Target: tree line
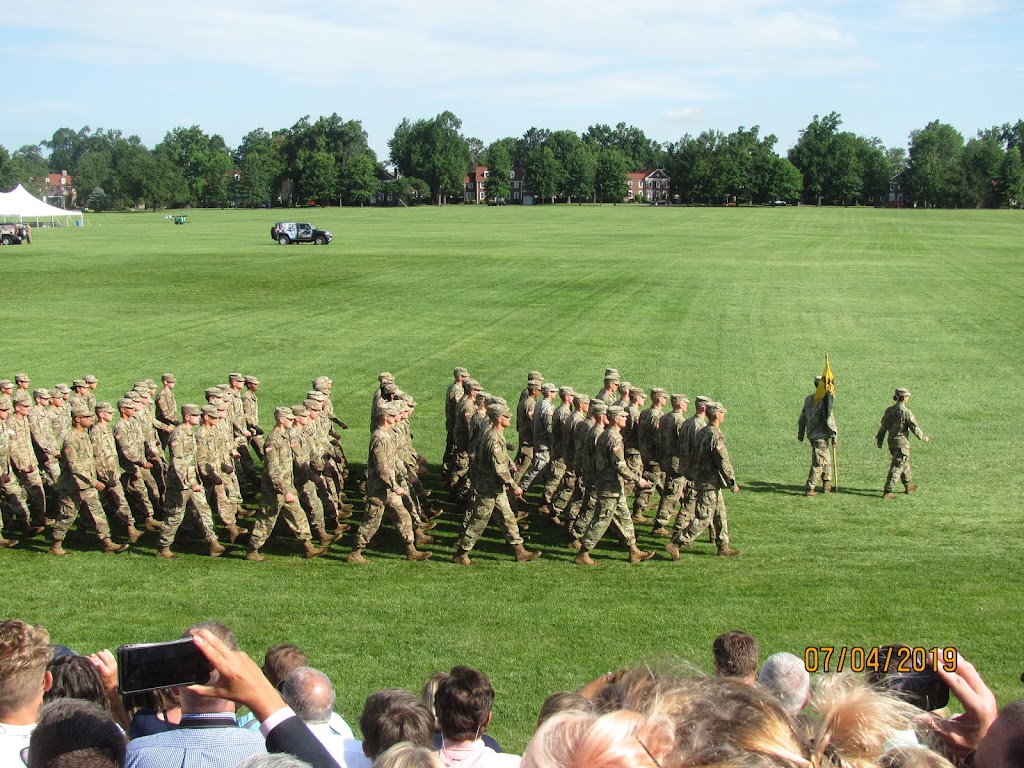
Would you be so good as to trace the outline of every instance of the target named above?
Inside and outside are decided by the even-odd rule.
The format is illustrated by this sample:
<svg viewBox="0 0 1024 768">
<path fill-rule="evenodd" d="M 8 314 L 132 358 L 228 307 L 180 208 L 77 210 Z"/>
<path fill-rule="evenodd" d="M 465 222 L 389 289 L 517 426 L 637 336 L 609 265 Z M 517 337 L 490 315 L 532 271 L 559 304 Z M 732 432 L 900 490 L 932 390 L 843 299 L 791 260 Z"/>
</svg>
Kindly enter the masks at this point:
<svg viewBox="0 0 1024 768">
<path fill-rule="evenodd" d="M 662 167 L 671 178 L 670 198 L 685 204 L 754 204 L 780 200 L 828 204 L 870 204 L 888 200 L 894 177 L 906 203 L 934 207 L 996 207 L 1018 204 L 1024 196 L 1024 121 L 983 129 L 967 141 L 954 127 L 936 120 L 910 133 L 908 147 L 887 147 L 879 140 L 844 131 L 840 114 L 815 115 L 783 158 L 776 150 L 777 136 L 760 134 L 759 125 L 727 133 L 711 129 L 670 142 L 657 142 L 632 125 L 592 125 L 583 133 L 532 127 L 520 137 L 503 137 L 486 146 L 477 138 L 464 136 L 460 118 L 446 110 L 435 117 L 400 121 L 388 143 L 392 175 L 370 147 L 361 122 L 337 116 L 303 117 L 288 129 L 249 131 L 235 149 L 197 126 L 173 128 L 153 149 L 119 130 L 58 128 L 51 138 L 10 152 L 0 145 L 0 190 L 20 183 L 35 194 L 42 194 L 47 173 L 65 171 L 73 178 L 78 205 L 97 210 L 137 207 L 226 206 L 360 205 L 373 200 L 385 188 L 392 199 L 410 204 L 462 199 L 465 174 L 478 164 L 489 167 L 485 186 L 488 196 L 509 198 L 511 169 L 521 167 L 525 185 L 540 202 L 620 202 L 627 196 L 627 173 Z"/>
</svg>

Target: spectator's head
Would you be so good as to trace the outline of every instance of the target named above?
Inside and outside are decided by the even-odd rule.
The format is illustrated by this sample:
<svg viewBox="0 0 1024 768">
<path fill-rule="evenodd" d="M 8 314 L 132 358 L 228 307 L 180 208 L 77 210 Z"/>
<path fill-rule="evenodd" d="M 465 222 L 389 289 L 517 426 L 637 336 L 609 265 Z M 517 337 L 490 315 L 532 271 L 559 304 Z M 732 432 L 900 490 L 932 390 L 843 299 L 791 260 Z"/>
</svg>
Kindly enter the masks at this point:
<svg viewBox="0 0 1024 768">
<path fill-rule="evenodd" d="M 573 766 L 586 766 L 590 768 L 660 768 L 672 748 L 672 730 L 670 722 L 660 714 L 651 718 L 626 709 L 599 715 L 576 712 L 567 712 L 556 715 L 542 725 L 534 735 L 523 754 L 522 768 L 569 768 Z"/>
<path fill-rule="evenodd" d="M 399 689 L 386 689 L 372 694 L 366 699 L 359 723 L 363 738 L 363 753 L 372 760 L 395 744 L 405 741 L 428 747 L 432 745 L 434 733 L 434 719 L 424 703 L 418 698 L 407 691 Z"/>
<path fill-rule="evenodd" d="M 731 631 L 718 636 L 713 643 L 713 651 L 715 662 L 715 672 L 717 676 L 741 678 L 747 684 L 753 684 L 757 673 L 759 650 L 758 641 L 750 635 L 740 631 Z"/>
<path fill-rule="evenodd" d="M 288 753 L 269 753 L 253 755 L 238 763 L 234 768 L 312 768 L 308 763 Z"/>
<path fill-rule="evenodd" d="M 463 666 L 457 666 L 452 669 L 448 678 L 439 685 L 435 699 L 436 715 L 445 739 L 457 742 L 473 741 L 480 738 L 490 720 L 494 699 L 494 691 L 486 675 L 476 670 Z"/>
<path fill-rule="evenodd" d="M 443 768 L 443 764 L 433 749 L 407 742 L 402 742 L 391 747 L 380 755 L 373 761 L 372 768 Z"/>
<path fill-rule="evenodd" d="M 568 712 L 587 714 L 594 712 L 594 703 L 577 692 L 561 691 L 550 694 L 543 703 L 537 721 L 537 729 L 550 718 L 557 714 Z"/>
<path fill-rule="evenodd" d="M 902 747 L 889 750 L 878 761 L 879 768 L 955 768 L 949 761 L 932 750 L 922 747 Z"/>
<path fill-rule="evenodd" d="M 122 731 L 113 721 L 109 713 L 98 705 L 81 699 L 65 698 L 50 702 L 41 709 L 39 722 L 30 739 L 27 764 L 28 768 L 123 768 L 125 761 L 126 741 Z"/>
<path fill-rule="evenodd" d="M 77 655 L 68 655 L 54 658 L 48 667 L 52 677 L 52 684 L 49 690 L 44 693 L 44 703 L 60 698 L 70 698 L 86 700 L 98 704 L 109 712 L 109 701 L 104 687 L 102 678 L 96 666 L 88 658 Z"/>
<path fill-rule="evenodd" d="M 276 687 L 295 669 L 308 666 L 308 657 L 298 646 L 290 644 L 276 645 L 267 650 L 262 670 L 269 681 Z"/>
<path fill-rule="evenodd" d="M 31 626 L 19 620 L 0 621 L 0 722 L 11 724 L 29 724 L 35 721 L 45 690 L 51 686 L 52 678 L 47 667 L 53 653 L 48 633 L 44 628 Z"/>
<path fill-rule="evenodd" d="M 759 686 L 773 695 L 791 716 L 796 716 L 808 703 L 810 692 L 810 676 L 802 659 L 788 652 L 781 652 L 768 657 L 762 666 L 757 678 Z"/>
<path fill-rule="evenodd" d="M 979 745 L 975 755 L 974 768 L 1012 768 L 1024 765 L 1024 699 L 1020 699 L 1004 706 Z"/>
<path fill-rule="evenodd" d="M 234 713 L 236 704 L 231 700 L 194 694 L 186 688 L 180 688 L 181 708 L 182 713 Z M 232 651 L 239 651 L 239 645 L 233 632 L 222 623 L 215 621 L 206 621 L 189 626 L 183 634 L 182 638 L 189 638 L 195 630 L 205 629 L 222 641 L 227 648 Z"/>
<path fill-rule="evenodd" d="M 331 680 L 322 672 L 310 667 L 299 667 L 291 672 L 284 680 L 280 687 L 282 697 L 300 719 L 307 723 L 318 724 L 328 723 L 333 713 L 336 696 Z"/>
<path fill-rule="evenodd" d="M 434 673 L 424 684 L 421 695 L 423 701 L 435 719 L 435 730 L 440 732 L 440 724 L 436 718 L 436 713 L 435 700 L 437 689 L 442 682 L 448 679 L 450 673 L 442 671 Z"/>
</svg>

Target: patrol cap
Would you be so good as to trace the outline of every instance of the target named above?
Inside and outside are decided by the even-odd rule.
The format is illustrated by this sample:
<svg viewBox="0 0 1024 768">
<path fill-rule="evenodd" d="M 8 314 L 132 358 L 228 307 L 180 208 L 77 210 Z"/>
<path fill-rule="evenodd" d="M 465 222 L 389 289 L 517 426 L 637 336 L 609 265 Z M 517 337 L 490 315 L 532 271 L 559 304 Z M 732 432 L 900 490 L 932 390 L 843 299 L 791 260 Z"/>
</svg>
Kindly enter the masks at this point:
<svg viewBox="0 0 1024 768">
<path fill-rule="evenodd" d="M 697 396 L 695 400 L 696 407 L 705 406 L 709 403 L 714 402 L 712 398 L 707 396 Z"/>
<path fill-rule="evenodd" d="M 541 390 L 542 394 L 547 394 L 557 391 L 557 386 L 551 382 L 547 382 L 541 385 Z"/>
<path fill-rule="evenodd" d="M 148 386 L 144 384 L 137 384 L 133 389 L 141 395 L 148 396 L 150 391 Z"/>
<path fill-rule="evenodd" d="M 148 388 L 153 389 L 157 389 L 156 384 L 154 380 L 150 378 L 147 378 L 142 381 Z"/>
<path fill-rule="evenodd" d="M 510 416 L 510 411 L 507 405 L 502 403 L 493 403 L 487 407 L 487 414 L 489 419 L 496 419 L 502 416 Z"/>
<path fill-rule="evenodd" d="M 294 420 L 294 414 L 291 408 L 286 406 L 282 406 L 275 409 L 275 419 L 279 420 L 283 419 Z"/>
<path fill-rule="evenodd" d="M 13 401 L 14 405 L 18 405 L 31 406 L 31 399 L 26 390 L 16 390 L 13 396 Z"/>
<path fill-rule="evenodd" d="M 454 368 L 453 372 L 453 376 L 459 376 L 468 377 L 470 372 L 464 367 L 459 366 Z"/>
<path fill-rule="evenodd" d="M 142 398 L 140 393 L 136 390 L 129 390 L 125 392 L 125 398 L 132 401 L 133 403 L 137 403 L 141 402 Z"/>
<path fill-rule="evenodd" d="M 644 399 L 647 397 L 647 393 L 641 388 L 635 386 L 630 389 L 630 395 L 631 399 Z"/>
<path fill-rule="evenodd" d="M 907 388 L 902 387 L 895 389 L 894 397 L 899 399 L 910 396 L 911 392 Z"/>
<path fill-rule="evenodd" d="M 0 381 L 0 389 L 4 389 L 13 388 L 14 384 L 11 380 L 4 379 Z"/>
<path fill-rule="evenodd" d="M 624 391 L 632 389 L 632 384 L 628 381 L 624 380 L 620 380 L 619 385 L 618 384 L 620 391 Z"/>
<path fill-rule="evenodd" d="M 580 393 L 575 396 L 575 400 L 577 403 L 590 404 L 592 398 L 586 394 Z"/>
<path fill-rule="evenodd" d="M 401 413 L 402 405 L 399 403 L 392 401 L 388 402 L 382 403 L 379 408 L 380 413 L 388 416 L 395 417 Z"/>
<path fill-rule="evenodd" d="M 203 410 L 196 404 L 186 403 L 181 408 L 182 417 L 185 418 L 192 416 L 200 416 Z"/>
<path fill-rule="evenodd" d="M 623 416 L 623 417 L 628 415 L 625 409 L 624 410 L 621 406 L 613 405 L 608 407 L 606 412 L 609 419 L 614 419 L 618 417 Z"/>
<path fill-rule="evenodd" d="M 49 391 L 45 388 L 36 388 L 33 392 L 33 397 L 36 398 L 49 399 L 50 395 Z"/>
<path fill-rule="evenodd" d="M 383 383 L 386 381 L 394 382 L 394 376 L 391 372 L 384 371 L 378 374 L 378 382 Z"/>
<path fill-rule="evenodd" d="M 12 402 L 11 397 L 5 394 L 0 394 L 0 410 L 5 410 L 9 411 L 12 407 Z"/>
<path fill-rule="evenodd" d="M 672 394 L 670 399 L 673 406 L 684 403 L 688 404 L 690 402 L 688 397 L 685 394 L 676 393 Z"/>
<path fill-rule="evenodd" d="M 72 418 L 82 418 L 94 416 L 93 412 L 86 404 L 82 403 L 83 404 L 76 404 L 72 407 L 71 412 Z"/>
<path fill-rule="evenodd" d="M 387 381 L 381 385 L 381 392 L 384 394 L 395 394 L 398 390 L 393 381 Z"/>
<path fill-rule="evenodd" d="M 176 376 L 172 373 L 165 373 L 161 375 L 161 380 L 165 383 L 176 383 Z"/>
<path fill-rule="evenodd" d="M 63 394 L 69 394 L 70 389 L 66 383 L 58 383 L 53 387 L 58 390 Z"/>
<path fill-rule="evenodd" d="M 98 383 L 98 380 L 95 375 L 91 374 L 87 374 L 82 377 L 86 384 L 91 384 Z"/>
<path fill-rule="evenodd" d="M 96 403 L 95 410 L 98 413 L 102 412 L 106 413 L 113 414 L 115 409 L 109 402 L 105 401 L 101 401 Z"/>
<path fill-rule="evenodd" d="M 309 411 L 303 404 L 298 404 L 291 407 L 292 412 L 294 416 L 299 417 L 306 417 L 310 415 Z"/>
<path fill-rule="evenodd" d="M 561 397 L 570 396 L 575 396 L 576 393 L 573 387 L 569 386 L 560 386 L 558 389 L 559 394 Z"/>
<path fill-rule="evenodd" d="M 608 378 L 619 378 L 620 376 L 618 369 L 609 367 L 605 369 L 604 377 Z"/>
<path fill-rule="evenodd" d="M 202 416 L 207 417 L 213 418 L 215 419 L 220 418 L 220 409 L 215 405 L 211 404 L 207 404 L 202 407 Z"/>
<path fill-rule="evenodd" d="M 238 372 L 230 372 L 228 375 L 228 382 L 237 381 L 241 382 L 244 381 L 244 375 Z"/>
<path fill-rule="evenodd" d="M 652 399 L 659 397 L 668 397 L 668 393 L 666 389 L 659 387 L 653 387 L 650 391 L 650 395 Z"/>
<path fill-rule="evenodd" d="M 527 377 L 528 381 L 536 379 L 540 382 L 543 382 L 544 378 L 541 372 L 536 370 L 533 370 L 529 372 Z"/>
<path fill-rule="evenodd" d="M 74 379 L 72 383 L 72 388 L 76 389 L 81 388 L 87 388 L 88 386 L 85 380 L 81 379 Z"/>
<path fill-rule="evenodd" d="M 208 399 L 220 397 L 221 391 L 218 385 L 214 387 L 209 387 L 204 390 L 205 396 Z"/>
<path fill-rule="evenodd" d="M 706 406 L 706 412 L 708 416 L 713 416 L 719 413 L 726 414 L 728 410 L 719 402 L 711 401 Z"/>
<path fill-rule="evenodd" d="M 323 410 L 323 403 L 314 399 L 306 399 L 303 404 L 312 412 L 319 412 Z"/>
<path fill-rule="evenodd" d="M 117 405 L 118 409 L 123 410 L 135 410 L 136 406 L 135 402 L 127 398 L 122 398 L 117 401 Z"/>
<path fill-rule="evenodd" d="M 482 390 L 482 386 L 480 382 L 474 379 L 468 379 L 464 386 L 468 387 L 467 392 L 479 391 Z"/>
<path fill-rule="evenodd" d="M 590 413 L 597 415 L 606 415 L 608 406 L 601 400 L 592 398 L 590 406 Z"/>
<path fill-rule="evenodd" d="M 148 388 L 148 383 L 144 380 L 138 380 L 134 383 L 133 388 L 136 389 Z"/>
<path fill-rule="evenodd" d="M 508 406 L 508 401 L 504 397 L 498 396 L 492 396 L 492 403 L 500 403 Z"/>
<path fill-rule="evenodd" d="M 328 376 L 322 375 L 313 379 L 311 383 L 313 389 L 320 391 L 331 386 L 333 382 Z"/>
<path fill-rule="evenodd" d="M 261 382 L 256 376 L 248 375 L 244 379 L 244 383 L 248 385 L 256 385 L 258 386 Z"/>
<path fill-rule="evenodd" d="M 542 379 L 536 379 L 532 378 L 528 380 L 527 385 L 527 389 L 539 389 L 542 385 Z"/>
<path fill-rule="evenodd" d="M 30 381 L 28 374 L 21 372 L 15 374 L 15 382 L 18 383 L 22 382 L 29 383 Z"/>
<path fill-rule="evenodd" d="M 326 402 L 326 396 L 323 392 L 312 390 L 307 392 L 306 396 L 308 400 L 309 399 L 322 403 Z"/>
<path fill-rule="evenodd" d="M 54 400 L 63 400 L 63 393 L 55 387 L 49 391 L 51 401 Z"/>
</svg>

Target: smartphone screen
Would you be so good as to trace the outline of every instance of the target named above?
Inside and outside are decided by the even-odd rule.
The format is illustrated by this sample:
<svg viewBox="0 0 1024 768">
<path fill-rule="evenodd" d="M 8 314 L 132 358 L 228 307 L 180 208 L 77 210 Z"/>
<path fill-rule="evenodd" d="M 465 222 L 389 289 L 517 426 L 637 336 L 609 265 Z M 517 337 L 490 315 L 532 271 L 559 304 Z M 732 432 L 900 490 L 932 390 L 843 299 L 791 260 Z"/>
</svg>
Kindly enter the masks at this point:
<svg viewBox="0 0 1024 768">
<path fill-rule="evenodd" d="M 190 638 L 177 640 L 160 643 L 125 645 L 117 649 L 119 691 L 123 694 L 134 693 L 168 687 L 207 683 L 211 673 L 208 662 Z"/>
</svg>

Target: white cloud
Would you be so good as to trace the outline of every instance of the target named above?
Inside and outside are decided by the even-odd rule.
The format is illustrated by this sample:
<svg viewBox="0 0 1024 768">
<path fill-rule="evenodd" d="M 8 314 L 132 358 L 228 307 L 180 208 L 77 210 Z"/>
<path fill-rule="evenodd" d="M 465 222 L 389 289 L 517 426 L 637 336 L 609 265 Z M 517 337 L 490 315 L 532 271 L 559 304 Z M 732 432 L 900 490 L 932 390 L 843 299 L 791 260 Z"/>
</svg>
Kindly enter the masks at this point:
<svg viewBox="0 0 1024 768">
<path fill-rule="evenodd" d="M 706 110 L 706 106 L 695 106 L 690 107 L 666 111 L 663 116 L 666 121 L 674 123 L 684 123 L 689 122 L 703 115 Z"/>
</svg>

